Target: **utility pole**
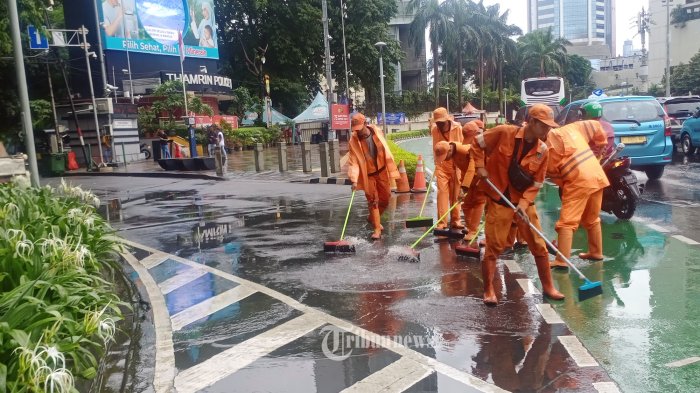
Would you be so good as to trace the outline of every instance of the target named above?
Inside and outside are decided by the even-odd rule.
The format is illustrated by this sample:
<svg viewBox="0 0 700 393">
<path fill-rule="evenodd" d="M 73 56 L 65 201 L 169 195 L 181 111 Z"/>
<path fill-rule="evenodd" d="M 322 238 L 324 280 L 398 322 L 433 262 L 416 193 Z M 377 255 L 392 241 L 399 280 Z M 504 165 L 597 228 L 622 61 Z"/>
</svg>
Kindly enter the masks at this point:
<svg viewBox="0 0 700 393">
<path fill-rule="evenodd" d="M 322 12 L 324 36 L 325 58 L 325 64 L 326 78 L 328 85 L 327 97 L 328 101 L 329 129 L 328 139 L 333 140 L 335 139 L 335 133 L 332 129 L 332 124 L 331 120 L 332 116 L 333 92 L 333 88 L 331 68 L 330 50 L 329 41 L 329 28 L 328 19 L 327 0 L 322 0 Z"/>
<path fill-rule="evenodd" d="M 345 80 L 346 84 L 345 88 L 346 101 L 347 99 L 349 104 L 349 79 L 348 74 L 347 55 L 345 35 L 345 25 L 344 21 L 347 15 L 346 13 L 347 7 L 347 3 L 341 0 L 341 14 L 342 32 L 344 60 L 345 76 Z"/>
<path fill-rule="evenodd" d="M 12 44 L 14 48 L 15 65 L 18 89 L 19 96 L 20 100 L 22 123 L 24 133 L 25 147 L 27 151 L 32 186 L 36 187 L 40 187 L 32 122 L 29 101 L 21 39 L 20 27 L 17 6 L 17 0 L 8 0 L 8 8 L 11 27 Z"/>
<path fill-rule="evenodd" d="M 665 83 L 665 94 L 667 98 L 671 95 L 670 90 L 670 79 L 671 75 L 670 64 L 670 3 L 674 0 L 666 0 L 661 3 L 665 3 L 666 11 L 666 65 L 665 74 L 666 78 Z"/>
<path fill-rule="evenodd" d="M 90 60 L 90 53 L 88 50 L 89 44 L 87 40 L 87 35 L 88 31 L 86 27 L 81 25 L 81 33 L 83 40 L 82 42 L 86 61 L 86 65 L 91 96 L 92 102 L 95 127 L 99 157 L 100 166 L 104 166 L 104 162 L 102 150 L 102 144 L 99 127 L 99 123 L 97 111 L 97 107 L 95 97 L 94 87 L 91 69 Z M 90 161 L 93 157 L 89 157 Z"/>
<path fill-rule="evenodd" d="M 382 116 L 382 129 L 385 134 L 387 133 L 386 122 L 385 96 L 384 87 L 384 79 L 383 56 L 383 51 L 387 44 L 381 41 L 376 43 L 375 42 L 375 46 L 379 48 L 380 54 L 380 90 L 381 94 Z M 435 80 L 437 81 L 439 87 L 439 81 Z"/>
</svg>

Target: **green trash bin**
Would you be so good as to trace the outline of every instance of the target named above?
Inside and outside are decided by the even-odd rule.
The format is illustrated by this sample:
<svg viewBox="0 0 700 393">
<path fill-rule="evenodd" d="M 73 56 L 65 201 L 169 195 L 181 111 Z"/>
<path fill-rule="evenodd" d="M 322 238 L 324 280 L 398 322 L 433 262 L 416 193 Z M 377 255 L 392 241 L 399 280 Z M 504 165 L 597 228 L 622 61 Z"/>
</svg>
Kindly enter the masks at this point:
<svg viewBox="0 0 700 393">
<path fill-rule="evenodd" d="M 49 173 L 53 176 L 61 176 L 65 174 L 66 166 L 66 153 L 51 153 L 49 159 Z"/>
</svg>

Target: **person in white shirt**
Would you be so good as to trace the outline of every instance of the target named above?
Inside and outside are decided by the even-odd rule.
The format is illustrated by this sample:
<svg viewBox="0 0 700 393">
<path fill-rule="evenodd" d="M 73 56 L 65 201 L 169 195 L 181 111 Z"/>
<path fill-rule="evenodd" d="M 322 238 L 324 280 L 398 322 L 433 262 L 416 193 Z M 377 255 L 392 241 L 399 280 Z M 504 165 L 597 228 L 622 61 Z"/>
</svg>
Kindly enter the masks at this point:
<svg viewBox="0 0 700 393">
<path fill-rule="evenodd" d="M 220 148 L 223 162 L 226 162 L 227 158 L 227 152 L 226 154 L 224 135 L 221 129 L 222 128 L 216 127 L 217 133 L 217 139 L 218 147 Z"/>
<path fill-rule="evenodd" d="M 119 0 L 106 0 L 102 2 L 103 20 L 103 27 L 107 36 L 123 38 L 125 37 L 124 19 L 124 11 L 119 2 Z"/>
</svg>

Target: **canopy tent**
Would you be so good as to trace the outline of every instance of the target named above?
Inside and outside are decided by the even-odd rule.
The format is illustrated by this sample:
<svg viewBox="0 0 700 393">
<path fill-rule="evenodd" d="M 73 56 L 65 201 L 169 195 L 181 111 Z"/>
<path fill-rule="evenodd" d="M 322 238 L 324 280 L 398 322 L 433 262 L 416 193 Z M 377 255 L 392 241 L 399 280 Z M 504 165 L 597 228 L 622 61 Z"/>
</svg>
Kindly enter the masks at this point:
<svg viewBox="0 0 700 393">
<path fill-rule="evenodd" d="M 319 92 L 316 96 L 312 102 L 303 112 L 292 120 L 296 123 L 305 123 L 314 122 L 329 121 L 328 103 L 324 95 Z"/>
<path fill-rule="evenodd" d="M 272 108 L 271 124 L 281 125 L 285 124 L 289 121 L 291 121 L 291 119 L 283 114 Z M 247 126 L 253 125 L 255 120 L 257 119 L 258 114 L 254 112 L 245 112 L 245 118 L 241 122 L 242 125 Z M 267 124 L 267 111 L 263 111 L 263 123 Z"/>
<path fill-rule="evenodd" d="M 469 114 L 477 113 L 478 112 L 482 112 L 476 108 L 469 102 L 468 101 L 462 110 L 462 113 Z"/>
</svg>

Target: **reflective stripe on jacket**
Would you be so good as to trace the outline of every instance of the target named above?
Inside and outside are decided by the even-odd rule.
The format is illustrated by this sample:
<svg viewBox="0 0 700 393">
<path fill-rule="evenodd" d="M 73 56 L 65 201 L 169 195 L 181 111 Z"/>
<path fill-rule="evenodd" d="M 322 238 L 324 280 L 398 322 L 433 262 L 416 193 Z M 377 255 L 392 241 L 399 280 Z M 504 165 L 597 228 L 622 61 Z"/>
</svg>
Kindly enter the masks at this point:
<svg viewBox="0 0 700 393">
<path fill-rule="evenodd" d="M 550 149 L 550 154 L 547 171 L 547 176 L 560 187 L 575 188 L 582 188 L 597 190 L 608 186 L 609 182 L 596 156 L 589 146 L 590 141 L 603 141 L 602 145 L 607 144 L 607 137 L 599 122 L 591 121 L 576 122 L 560 128 L 551 130 L 548 136 L 547 144 Z"/>
</svg>

